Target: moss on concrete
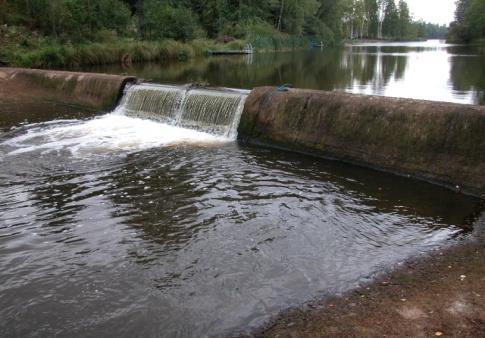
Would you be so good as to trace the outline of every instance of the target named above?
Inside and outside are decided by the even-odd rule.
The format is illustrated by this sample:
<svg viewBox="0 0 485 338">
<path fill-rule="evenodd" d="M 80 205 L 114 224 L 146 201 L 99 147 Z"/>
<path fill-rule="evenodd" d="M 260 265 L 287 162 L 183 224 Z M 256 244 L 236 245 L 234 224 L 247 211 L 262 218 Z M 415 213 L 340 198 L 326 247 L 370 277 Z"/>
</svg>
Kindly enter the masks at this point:
<svg viewBox="0 0 485 338">
<path fill-rule="evenodd" d="M 87 73 L 82 73 L 55 71 L 37 70 L 17 68 L 2 68 L 0 71 L 0 91 L 3 100 L 24 98 L 30 101 L 36 101 L 43 102 L 48 101 L 54 103 L 77 105 L 81 107 L 99 111 L 111 110 L 116 104 L 120 96 L 125 85 L 131 81 L 135 81 L 135 78 L 114 75 Z"/>
<path fill-rule="evenodd" d="M 477 195 L 485 195 L 485 107 L 416 100 L 357 95 L 338 92 L 327 92 L 295 89 L 285 92 L 277 92 L 272 87 L 255 88 L 247 99 L 239 131 L 241 138 L 313 154 L 319 156 L 335 158 L 375 168 L 424 179 L 455 188 Z"/>
</svg>

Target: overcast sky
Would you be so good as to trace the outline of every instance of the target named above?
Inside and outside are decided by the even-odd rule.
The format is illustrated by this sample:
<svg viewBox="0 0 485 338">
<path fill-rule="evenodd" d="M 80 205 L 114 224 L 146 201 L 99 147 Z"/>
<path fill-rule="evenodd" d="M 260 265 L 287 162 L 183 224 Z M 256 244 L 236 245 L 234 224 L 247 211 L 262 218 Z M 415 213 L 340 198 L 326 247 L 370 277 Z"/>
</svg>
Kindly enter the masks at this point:
<svg viewBox="0 0 485 338">
<path fill-rule="evenodd" d="M 449 24 L 454 18 L 454 14 L 456 7 L 455 0 L 407 0 L 407 2 L 413 15 L 415 19 L 422 19 L 427 22 L 443 24 Z"/>
</svg>

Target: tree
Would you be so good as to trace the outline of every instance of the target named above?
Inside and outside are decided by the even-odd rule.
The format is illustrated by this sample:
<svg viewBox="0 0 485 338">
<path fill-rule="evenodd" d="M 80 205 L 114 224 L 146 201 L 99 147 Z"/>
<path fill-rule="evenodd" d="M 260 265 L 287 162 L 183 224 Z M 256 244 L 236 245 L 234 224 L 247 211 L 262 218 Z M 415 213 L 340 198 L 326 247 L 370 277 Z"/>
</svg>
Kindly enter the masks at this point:
<svg viewBox="0 0 485 338">
<path fill-rule="evenodd" d="M 356 35 L 357 37 L 362 39 L 365 33 L 366 27 L 368 21 L 366 13 L 365 3 L 364 0 L 355 0 L 354 3 L 353 19 L 355 27 L 356 27 Z"/>
<path fill-rule="evenodd" d="M 192 13 L 188 8 L 180 6 L 170 6 L 169 3 L 152 0 L 147 0 L 145 4 L 145 35 L 147 38 L 156 40 L 166 38 L 184 41 L 193 39 L 196 23 Z"/>
<path fill-rule="evenodd" d="M 144 0 L 136 0 L 135 7 L 135 12 L 137 16 L 138 20 L 139 35 L 143 38 L 145 35 L 146 26 L 145 17 L 145 11 Z"/>
<path fill-rule="evenodd" d="M 470 40 L 485 37 L 485 0 L 471 0 L 465 12 L 465 26 L 466 32 Z"/>
<path fill-rule="evenodd" d="M 378 36 L 379 24 L 379 8 L 378 1 L 376 0 L 365 0 L 364 5 L 365 3 L 365 9 L 367 21 L 367 31 L 366 33 L 367 37 L 372 38 L 377 38 Z"/>
<path fill-rule="evenodd" d="M 121 36 L 137 37 L 139 39 L 157 39 L 170 38 L 183 41 L 198 37 L 216 38 L 226 34 L 239 38 L 262 36 L 267 42 L 288 39 L 287 35 L 298 36 L 311 36 L 328 43 L 336 42 L 344 38 L 382 37 L 397 38 L 413 35 L 417 30 L 418 26 L 411 23 L 408 6 L 404 0 L 400 0 L 398 8 L 393 0 L 198 0 L 0 0 L 0 21 L 10 25 L 24 26 L 43 35 L 52 37 L 62 42 L 103 41 Z M 460 10 L 458 14 L 461 30 L 471 36 L 479 36 L 483 29 L 481 16 L 483 0 L 460 0 Z"/>
<path fill-rule="evenodd" d="M 449 38 L 457 41 L 468 42 L 474 39 L 477 39 L 485 37 L 485 0 L 458 0 L 455 15 L 455 21 L 450 25 Z"/>
<path fill-rule="evenodd" d="M 384 13 L 384 17 L 382 25 L 382 34 L 387 37 L 391 38 L 395 38 L 399 36 L 399 13 L 394 1 L 395 0 L 385 0 L 384 3 L 385 8 Z"/>
<path fill-rule="evenodd" d="M 405 38 L 409 37 L 409 27 L 411 23 L 411 18 L 409 8 L 407 3 L 403 0 L 399 0 L 398 9 L 399 13 L 398 32 L 398 36 L 401 38 Z"/>
</svg>

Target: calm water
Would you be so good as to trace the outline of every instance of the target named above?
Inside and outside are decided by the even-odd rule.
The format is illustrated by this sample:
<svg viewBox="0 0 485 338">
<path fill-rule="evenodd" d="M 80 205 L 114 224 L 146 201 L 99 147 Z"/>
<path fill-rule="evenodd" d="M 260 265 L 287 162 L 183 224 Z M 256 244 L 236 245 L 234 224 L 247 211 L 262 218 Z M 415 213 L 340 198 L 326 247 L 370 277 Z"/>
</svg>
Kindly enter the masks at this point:
<svg viewBox="0 0 485 338">
<path fill-rule="evenodd" d="M 409 258 L 469 237 L 477 200 L 428 184 L 360 168 L 279 151 L 244 147 L 231 139 L 117 114 L 85 115 L 60 107 L 40 111 L 29 105 L 16 115 L 14 106 L 0 114 L 0 337 L 67 337 L 132 336 L 191 337 L 231 335 L 253 329 L 281 311 L 317 297 L 342 293 Z M 190 64 L 176 64 L 165 69 L 154 64 L 127 70 L 161 82 L 183 82 L 193 78 L 217 85 L 240 87 L 285 82 L 300 86 L 389 94 L 418 72 L 413 65 L 430 53 L 438 57 L 430 67 L 449 68 L 441 77 L 448 79 L 454 60 L 463 57 L 465 69 L 479 57 L 452 56 L 450 47 L 410 47 L 396 56 L 400 47 L 366 46 L 341 51 L 254 55 L 252 61 L 241 58 L 213 58 Z M 463 102 L 477 99 L 481 95 L 469 81 L 467 89 L 454 90 L 452 83 L 439 83 L 433 73 L 423 79 L 441 84 L 430 92 Z"/>
<path fill-rule="evenodd" d="M 213 86 L 221 86 L 250 89 L 257 86 L 276 85 L 288 83 L 296 87 L 327 90 L 343 90 L 348 92 L 413 98 L 464 103 L 485 104 L 485 55 L 472 47 L 449 45 L 437 40 L 424 42 L 384 44 L 371 43 L 324 51 L 318 50 L 296 52 L 255 54 L 251 56 L 238 56 L 205 58 L 167 65 L 150 64 L 136 65 L 130 68 L 122 68 L 118 66 L 91 68 L 86 70 L 130 74 L 162 83 L 181 83 L 194 82 L 207 83 Z"/>
</svg>

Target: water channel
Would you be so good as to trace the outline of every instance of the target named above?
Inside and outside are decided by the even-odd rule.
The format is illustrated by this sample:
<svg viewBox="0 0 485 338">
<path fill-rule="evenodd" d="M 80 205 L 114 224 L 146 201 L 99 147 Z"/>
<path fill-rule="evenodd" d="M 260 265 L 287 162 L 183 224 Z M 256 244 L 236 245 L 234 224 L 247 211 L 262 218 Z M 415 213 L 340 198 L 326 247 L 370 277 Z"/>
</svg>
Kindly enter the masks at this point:
<svg viewBox="0 0 485 338">
<path fill-rule="evenodd" d="M 136 336 L 191 337 L 231 335 L 255 329 L 280 312 L 318 297 L 344 293 L 407 259 L 466 239 L 473 230 L 471 216 L 476 209 L 477 199 L 419 181 L 296 154 L 237 144 L 234 132 L 246 92 L 229 90 L 215 91 L 143 84 L 128 89 L 120 106 L 113 112 L 67 118 L 64 111 L 42 112 L 43 119 L 10 116 L 2 125 L 0 140 L 0 328 L 1 336 Z M 127 70 L 159 83 L 184 83 L 203 80 L 218 86 L 242 88 L 290 81 L 296 86 L 390 94 L 417 72 L 413 63 L 429 51 L 411 48 L 387 57 L 386 47 L 366 46 L 378 55 L 364 56 L 358 46 L 336 52 L 340 58 L 339 67 L 329 65 L 321 51 L 256 55 L 249 61 L 243 58 L 216 58 L 188 64 L 136 66 Z M 483 97 L 483 91 L 475 81 L 456 90 L 448 72 L 429 91 L 431 98 L 473 103 Z M 393 71 L 362 74 L 369 59 L 387 70 L 388 58 Z M 344 81 L 333 81 L 332 73 L 347 74 Z M 354 63 L 352 70 L 341 71 L 345 60 Z M 471 56 L 447 56 L 447 66 L 456 58 L 476 58 Z"/>
</svg>

